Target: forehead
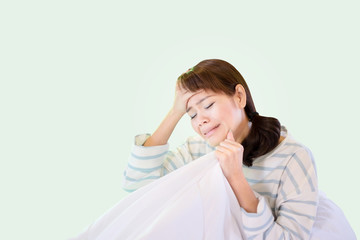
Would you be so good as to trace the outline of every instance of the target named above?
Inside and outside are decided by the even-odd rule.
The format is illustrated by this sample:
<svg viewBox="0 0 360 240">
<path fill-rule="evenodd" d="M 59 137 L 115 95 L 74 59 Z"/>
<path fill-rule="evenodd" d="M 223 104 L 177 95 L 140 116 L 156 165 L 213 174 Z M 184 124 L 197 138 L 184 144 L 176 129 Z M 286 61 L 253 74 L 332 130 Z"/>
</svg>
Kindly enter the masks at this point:
<svg viewBox="0 0 360 240">
<path fill-rule="evenodd" d="M 227 96 L 223 93 L 217 93 L 210 90 L 200 90 L 198 91 L 193 93 L 189 98 L 187 102 L 187 108 L 188 110 L 194 106 L 209 98 L 218 98 L 225 97 Z"/>
<path fill-rule="evenodd" d="M 192 93 L 188 100 L 188 106 L 195 105 L 197 102 L 206 97 L 217 95 L 219 94 L 209 90 L 199 90 L 199 91 Z"/>
</svg>

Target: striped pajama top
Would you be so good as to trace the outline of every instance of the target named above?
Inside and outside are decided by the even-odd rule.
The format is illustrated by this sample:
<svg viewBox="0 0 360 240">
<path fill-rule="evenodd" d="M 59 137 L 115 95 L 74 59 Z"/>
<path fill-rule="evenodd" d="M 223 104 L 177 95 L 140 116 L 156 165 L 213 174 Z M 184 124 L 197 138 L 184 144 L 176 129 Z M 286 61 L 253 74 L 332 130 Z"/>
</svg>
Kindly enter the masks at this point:
<svg viewBox="0 0 360 240">
<path fill-rule="evenodd" d="M 243 171 L 248 182 L 259 200 L 257 213 L 248 213 L 241 207 L 241 213 L 244 227 L 248 239 L 309 239 L 312 227 L 315 220 L 318 202 L 318 190 L 316 168 L 311 151 L 300 143 L 294 140 L 283 126 L 281 133 L 285 138 L 273 151 L 255 159 L 251 167 L 243 166 Z M 169 145 L 146 147 L 142 146 L 150 134 L 143 134 L 135 137 L 135 142 L 124 175 L 123 188 L 127 191 L 131 192 L 202 156 L 216 149 L 209 145 L 200 136 L 189 137 L 185 143 L 173 151 L 169 151 Z"/>
</svg>

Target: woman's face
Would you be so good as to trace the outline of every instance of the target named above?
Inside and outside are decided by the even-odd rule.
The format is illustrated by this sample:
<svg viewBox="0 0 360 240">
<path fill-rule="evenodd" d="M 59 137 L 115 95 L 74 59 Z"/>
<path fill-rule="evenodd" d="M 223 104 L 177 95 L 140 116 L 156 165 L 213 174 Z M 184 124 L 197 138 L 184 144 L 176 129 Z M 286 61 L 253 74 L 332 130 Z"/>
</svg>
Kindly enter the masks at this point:
<svg viewBox="0 0 360 240">
<path fill-rule="evenodd" d="M 240 103 L 245 99 L 240 99 L 240 95 L 234 94 L 234 96 L 228 96 L 224 94 L 201 90 L 201 91 L 196 92 L 188 99 L 187 106 L 187 112 L 191 119 L 191 123 L 194 130 L 212 146 L 216 146 L 225 139 L 229 130 L 232 130 L 235 140 L 240 141 L 241 142 L 244 137 L 244 133 L 248 130 L 248 120 L 245 114 L 244 108 L 244 104 Z"/>
</svg>

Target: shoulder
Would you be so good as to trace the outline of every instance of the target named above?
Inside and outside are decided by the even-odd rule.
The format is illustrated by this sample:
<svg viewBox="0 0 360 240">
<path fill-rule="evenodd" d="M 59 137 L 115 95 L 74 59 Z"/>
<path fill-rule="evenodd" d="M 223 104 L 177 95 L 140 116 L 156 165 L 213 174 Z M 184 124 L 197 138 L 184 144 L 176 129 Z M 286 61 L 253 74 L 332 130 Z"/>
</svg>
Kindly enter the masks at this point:
<svg viewBox="0 0 360 240">
<path fill-rule="evenodd" d="M 305 162 L 305 159 L 309 160 L 312 163 L 314 163 L 312 151 L 305 145 L 295 139 L 294 138 L 290 133 L 287 133 L 286 141 L 284 143 L 282 151 L 287 152 L 292 155 L 293 158 L 298 159 L 303 159 Z"/>
<path fill-rule="evenodd" d="M 306 146 L 300 142 L 295 140 L 288 132 L 285 140 L 278 154 L 281 156 L 286 157 L 285 161 L 283 162 L 286 172 L 291 171 L 293 175 L 299 175 L 302 171 L 306 177 L 310 173 L 315 177 L 317 174 L 316 166 L 312 151 Z"/>
<path fill-rule="evenodd" d="M 306 165 L 313 165 L 314 163 L 313 156 L 311 150 L 303 144 L 293 138 L 293 137 L 283 125 L 282 127 L 281 134 L 284 138 L 282 142 L 274 149 L 270 152 L 258 158 L 254 162 L 254 164 L 260 164 L 272 166 L 278 166 L 280 165 L 284 167 L 289 164 L 291 164 L 294 160 L 296 161 L 300 160 L 300 162 L 306 162 L 305 166 Z"/>
</svg>

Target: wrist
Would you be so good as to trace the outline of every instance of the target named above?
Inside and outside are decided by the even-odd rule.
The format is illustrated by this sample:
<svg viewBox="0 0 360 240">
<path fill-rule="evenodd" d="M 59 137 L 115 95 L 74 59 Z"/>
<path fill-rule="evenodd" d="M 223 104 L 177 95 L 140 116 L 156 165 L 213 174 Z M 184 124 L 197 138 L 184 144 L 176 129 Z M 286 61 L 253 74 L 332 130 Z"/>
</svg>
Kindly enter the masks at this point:
<svg viewBox="0 0 360 240">
<path fill-rule="evenodd" d="M 247 182 L 245 177 L 242 171 L 238 171 L 240 172 L 234 173 L 232 174 L 227 177 L 228 182 L 231 184 L 237 184 L 245 182 L 243 181 Z"/>
<path fill-rule="evenodd" d="M 169 112 L 168 115 L 176 118 L 181 119 L 182 117 L 185 113 L 186 112 L 182 112 L 178 110 L 173 107 L 172 107 Z"/>
</svg>

